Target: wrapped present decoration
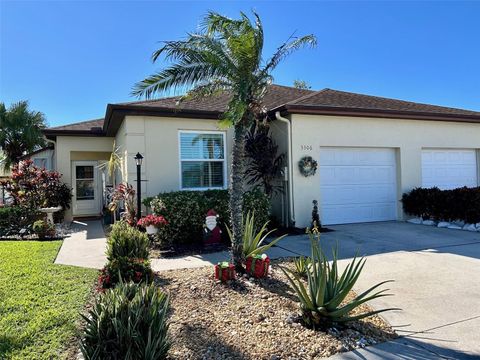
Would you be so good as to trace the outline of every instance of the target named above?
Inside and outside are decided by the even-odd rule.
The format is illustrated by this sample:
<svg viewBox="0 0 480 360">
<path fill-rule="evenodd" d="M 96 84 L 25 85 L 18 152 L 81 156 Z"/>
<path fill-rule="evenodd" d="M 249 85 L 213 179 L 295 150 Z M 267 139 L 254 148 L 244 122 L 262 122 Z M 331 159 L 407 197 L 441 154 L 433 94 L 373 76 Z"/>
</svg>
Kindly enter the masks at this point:
<svg viewBox="0 0 480 360">
<path fill-rule="evenodd" d="M 247 273 L 251 275 L 256 278 L 262 278 L 267 276 L 269 268 L 270 261 L 269 257 L 265 254 L 261 255 L 256 255 L 246 258 L 246 267 Z"/>
<path fill-rule="evenodd" d="M 215 279 L 220 280 L 223 282 L 234 279 L 235 277 L 235 269 L 234 265 L 226 261 L 222 262 L 220 262 L 216 265 L 215 266 Z"/>
</svg>

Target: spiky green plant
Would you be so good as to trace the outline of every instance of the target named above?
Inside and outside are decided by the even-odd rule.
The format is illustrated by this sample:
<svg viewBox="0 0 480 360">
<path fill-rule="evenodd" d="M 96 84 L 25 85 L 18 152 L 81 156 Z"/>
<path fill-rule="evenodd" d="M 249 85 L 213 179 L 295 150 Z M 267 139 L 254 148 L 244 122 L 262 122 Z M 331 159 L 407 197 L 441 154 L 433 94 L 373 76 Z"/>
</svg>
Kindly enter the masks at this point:
<svg viewBox="0 0 480 360">
<path fill-rule="evenodd" d="M 271 247 L 277 243 L 287 235 L 283 235 L 267 243 L 265 240 L 269 235 L 273 233 L 276 229 L 268 231 L 267 227 L 269 222 L 264 223 L 260 230 L 257 233 L 257 229 L 255 225 L 255 217 L 254 213 L 248 212 L 246 216 L 243 219 L 243 230 L 244 228 L 243 237 L 243 255 L 244 259 L 256 255 L 261 255 Z M 227 227 L 227 231 L 229 236 L 233 244 L 233 235 L 231 230 Z"/>
<path fill-rule="evenodd" d="M 104 293 L 100 294 L 88 315 L 83 317 L 86 324 L 80 345 L 81 351 L 86 360 L 112 360 L 117 359 L 134 360 L 138 359 L 153 360 L 165 359 L 170 345 L 167 333 L 168 329 L 167 314 L 169 307 L 169 297 L 154 285 L 140 285 L 132 283 L 120 283 L 116 288 L 108 290 Z"/>
<path fill-rule="evenodd" d="M 295 271 L 295 273 L 299 276 L 303 278 L 307 277 L 307 273 L 308 273 L 311 262 L 311 259 L 308 257 L 301 256 L 294 259 Z"/>
<path fill-rule="evenodd" d="M 300 303 L 303 320 L 306 325 L 315 329 L 328 326 L 335 322 L 345 322 L 357 320 L 389 310 L 398 310 L 394 308 L 390 308 L 366 312 L 351 316 L 350 312 L 362 304 L 374 299 L 391 295 L 385 293 L 388 289 L 373 292 L 380 286 L 393 280 L 380 282 L 357 296 L 352 300 L 342 304 L 357 281 L 367 260 L 363 257 L 359 259 L 355 256 L 339 277 L 338 267 L 337 246 L 333 250 L 333 260 L 330 264 L 319 244 L 320 236 L 318 229 L 314 228 L 312 232 L 308 231 L 311 243 L 312 252 L 309 272 L 307 270 L 307 288 L 303 280 L 292 270 L 281 267 L 296 295 Z"/>
</svg>

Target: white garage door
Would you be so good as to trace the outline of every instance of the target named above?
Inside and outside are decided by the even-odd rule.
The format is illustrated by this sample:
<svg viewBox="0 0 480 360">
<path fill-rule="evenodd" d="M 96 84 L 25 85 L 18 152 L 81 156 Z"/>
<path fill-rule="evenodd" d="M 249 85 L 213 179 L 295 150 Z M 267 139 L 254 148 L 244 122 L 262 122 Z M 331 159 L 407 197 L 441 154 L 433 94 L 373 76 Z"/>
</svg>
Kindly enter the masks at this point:
<svg viewBox="0 0 480 360">
<path fill-rule="evenodd" d="M 320 164 L 319 168 L 321 188 L 321 195 L 322 225 L 335 224 L 365 222 L 395 220 L 397 209 L 396 165 L 395 149 L 355 148 L 322 148 L 320 152 Z"/>
<path fill-rule="evenodd" d="M 478 185 L 477 172 L 477 166 L 476 151 L 469 149 L 463 150 L 441 149 L 424 149 L 422 152 L 422 187 L 432 187 L 436 186 L 442 189 L 451 189 L 465 186 L 474 187 Z"/>
</svg>

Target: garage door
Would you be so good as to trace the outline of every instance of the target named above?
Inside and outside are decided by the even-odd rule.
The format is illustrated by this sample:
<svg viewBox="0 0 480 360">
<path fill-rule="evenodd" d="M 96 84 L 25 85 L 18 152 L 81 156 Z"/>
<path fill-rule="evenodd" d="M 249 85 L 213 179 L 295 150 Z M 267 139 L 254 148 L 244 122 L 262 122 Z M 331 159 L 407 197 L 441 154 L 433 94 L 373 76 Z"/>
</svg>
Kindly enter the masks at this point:
<svg viewBox="0 0 480 360">
<path fill-rule="evenodd" d="M 365 222 L 395 220 L 397 208 L 396 165 L 395 149 L 353 148 L 322 148 L 320 152 L 320 164 L 319 169 L 320 177 L 321 195 L 322 225 L 335 224 Z"/>
<path fill-rule="evenodd" d="M 464 186 L 473 187 L 478 186 L 477 171 L 477 166 L 476 151 L 469 149 L 463 150 L 441 149 L 424 149 L 422 152 L 422 187 L 432 187 L 436 186 L 442 189 L 451 189 Z"/>
</svg>

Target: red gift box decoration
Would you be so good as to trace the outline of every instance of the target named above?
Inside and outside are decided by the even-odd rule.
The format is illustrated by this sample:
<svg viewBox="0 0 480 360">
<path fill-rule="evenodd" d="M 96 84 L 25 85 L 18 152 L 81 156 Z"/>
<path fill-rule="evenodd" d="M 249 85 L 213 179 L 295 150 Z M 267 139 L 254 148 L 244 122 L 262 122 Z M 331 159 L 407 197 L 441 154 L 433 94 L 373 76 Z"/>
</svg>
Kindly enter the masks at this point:
<svg viewBox="0 0 480 360">
<path fill-rule="evenodd" d="M 265 255 L 256 255 L 247 258 L 246 263 L 246 269 L 249 274 L 256 278 L 262 278 L 267 276 L 269 268 L 270 261 L 269 257 Z"/>
<path fill-rule="evenodd" d="M 215 279 L 220 280 L 224 282 L 231 280 L 235 278 L 235 268 L 233 264 L 226 262 L 221 262 L 216 265 L 215 266 Z"/>
</svg>

